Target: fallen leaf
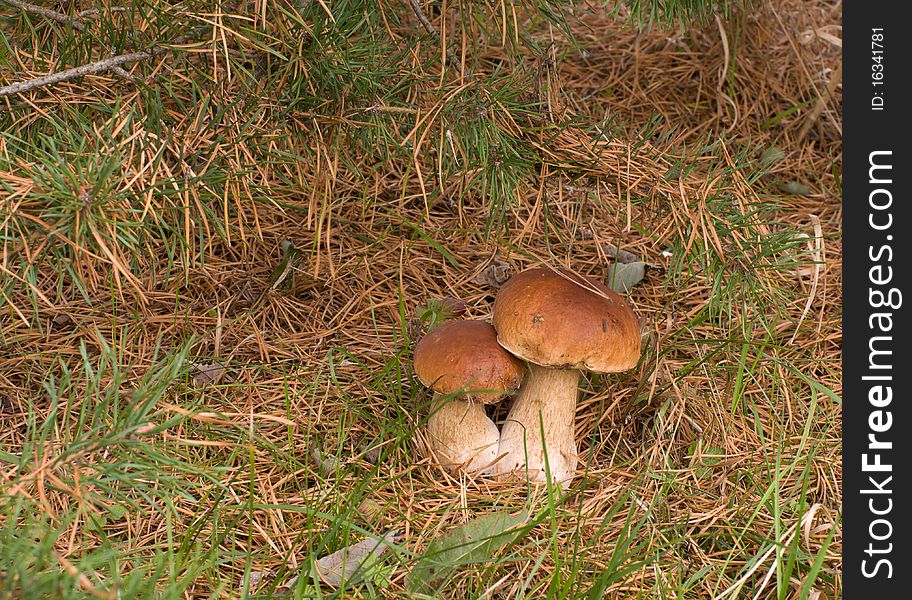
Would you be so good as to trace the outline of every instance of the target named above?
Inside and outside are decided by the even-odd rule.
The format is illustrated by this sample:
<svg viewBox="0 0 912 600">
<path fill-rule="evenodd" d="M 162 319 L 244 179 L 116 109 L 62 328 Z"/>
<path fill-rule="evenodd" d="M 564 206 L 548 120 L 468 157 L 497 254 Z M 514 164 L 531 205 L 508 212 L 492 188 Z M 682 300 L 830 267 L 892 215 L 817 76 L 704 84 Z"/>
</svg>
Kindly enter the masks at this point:
<svg viewBox="0 0 912 600">
<path fill-rule="evenodd" d="M 345 584 L 353 583 L 372 567 L 377 564 L 380 556 L 393 544 L 400 541 L 399 530 L 392 530 L 380 537 L 368 538 L 348 546 L 317 560 L 314 565 L 316 573 L 321 582 L 330 587 L 338 588 Z M 283 587 L 290 588 L 294 586 L 299 576 L 295 576 L 285 583 Z"/>
<path fill-rule="evenodd" d="M 226 315 L 230 316 L 242 311 L 251 309 L 263 294 L 257 294 L 254 290 L 250 278 L 244 278 L 241 288 L 235 295 L 226 310 Z"/>
<path fill-rule="evenodd" d="M 52 319 L 52 323 L 56 326 L 62 328 L 70 327 L 76 324 L 75 322 L 69 314 L 63 313 L 59 313 Z"/>
<path fill-rule="evenodd" d="M 473 280 L 475 283 L 484 287 L 490 287 L 498 289 L 512 276 L 512 266 L 506 261 L 500 258 L 499 252 L 496 252 L 488 263 Z"/>
<path fill-rule="evenodd" d="M 317 443 L 312 443 L 310 447 L 310 453 L 312 458 L 322 474 L 327 477 L 334 475 L 338 470 L 339 466 L 339 462 L 336 456 L 325 454 Z"/>
<path fill-rule="evenodd" d="M 358 505 L 357 510 L 368 523 L 375 523 L 383 514 L 383 507 L 377 502 L 370 498 L 365 498 Z"/>
<path fill-rule="evenodd" d="M 226 372 L 226 368 L 222 364 L 215 362 L 210 363 L 192 363 L 196 371 L 192 378 L 193 386 L 199 388 L 218 384 Z"/>
<path fill-rule="evenodd" d="M 765 165 L 771 165 L 779 162 L 786 156 L 785 152 L 776 146 L 772 146 L 763 151 L 759 161 Z"/>
<path fill-rule="evenodd" d="M 364 459 L 369 463 L 374 465 L 378 464 L 383 447 L 383 444 L 378 440 L 368 446 L 364 453 Z"/>
<path fill-rule="evenodd" d="M 637 261 L 628 263 L 614 263 L 608 267 L 607 285 L 616 292 L 627 292 L 644 279 L 646 263 Z"/>
<path fill-rule="evenodd" d="M 574 238 L 578 240 L 591 240 L 594 236 L 593 230 L 587 227 L 582 227 L 574 233 Z"/>
<path fill-rule="evenodd" d="M 789 181 L 787 182 L 781 182 L 777 183 L 778 189 L 782 192 L 791 195 L 808 195 L 810 192 L 810 188 L 806 185 L 797 181 Z"/>
<path fill-rule="evenodd" d="M 493 513 L 479 517 L 446 533 L 432 541 L 409 575 L 406 584 L 410 592 L 431 593 L 451 577 L 460 566 L 473 563 L 486 562 L 505 544 L 515 541 L 523 532 L 516 528 L 528 519 L 528 512 L 524 510 L 514 515 L 506 512 Z"/>
<path fill-rule="evenodd" d="M 630 252 L 617 247 L 611 244 L 605 243 L 601 245 L 607 257 L 616 259 L 617 262 L 625 264 L 634 262 L 639 260 L 638 256 Z"/>
<path fill-rule="evenodd" d="M 265 579 L 273 577 L 274 573 L 270 570 L 266 570 L 264 571 L 251 571 L 249 575 L 249 585 L 248 583 L 250 589 L 256 589 Z"/>
</svg>

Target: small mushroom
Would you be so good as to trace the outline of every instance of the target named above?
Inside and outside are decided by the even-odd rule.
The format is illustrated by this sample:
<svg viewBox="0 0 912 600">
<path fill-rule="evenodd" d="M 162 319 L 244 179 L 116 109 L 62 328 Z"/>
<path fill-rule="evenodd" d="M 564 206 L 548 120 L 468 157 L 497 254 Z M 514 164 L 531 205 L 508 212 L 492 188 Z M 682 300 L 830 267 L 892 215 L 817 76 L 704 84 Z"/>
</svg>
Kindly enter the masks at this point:
<svg viewBox="0 0 912 600">
<path fill-rule="evenodd" d="M 515 275 L 500 289 L 494 303 L 493 320 L 499 343 L 510 352 L 530 363 L 530 372 L 516 397 L 502 429 L 499 450 L 503 457 L 496 466 L 499 474 L 525 469 L 529 481 L 546 482 L 546 459 L 552 480 L 566 488 L 572 481 L 578 460 L 574 428 L 579 379 L 583 370 L 601 373 L 619 372 L 635 367 L 640 355 L 640 328 L 632 310 L 625 300 L 600 282 L 565 270 L 534 268 Z"/>
<path fill-rule="evenodd" d="M 522 362 L 509 354 L 498 344 L 493 327 L 487 322 L 462 320 L 449 322 L 434 329 L 419 341 L 414 350 L 414 369 L 419 380 L 435 392 L 428 427 L 432 450 L 440 463 L 451 470 L 461 468 L 470 473 L 490 473 L 498 454 L 499 432 L 496 426 L 485 413 L 484 405 L 493 403 L 520 386 L 524 370 Z"/>
</svg>

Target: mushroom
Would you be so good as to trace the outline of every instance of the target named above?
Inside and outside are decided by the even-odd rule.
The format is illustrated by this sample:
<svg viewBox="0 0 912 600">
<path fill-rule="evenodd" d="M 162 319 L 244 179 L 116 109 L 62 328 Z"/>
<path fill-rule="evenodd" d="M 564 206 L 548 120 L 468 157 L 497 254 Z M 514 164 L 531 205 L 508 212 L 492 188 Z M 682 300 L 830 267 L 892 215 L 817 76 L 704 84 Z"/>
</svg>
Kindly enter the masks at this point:
<svg viewBox="0 0 912 600">
<path fill-rule="evenodd" d="M 414 369 L 419 380 L 435 392 L 427 427 L 433 452 L 437 460 L 450 471 L 462 467 L 468 473 L 490 473 L 498 455 L 499 431 L 485 412 L 483 405 L 493 403 L 520 387 L 524 370 L 523 363 L 508 353 L 498 344 L 494 328 L 487 322 L 461 320 L 448 322 L 434 329 L 419 341 L 414 350 Z"/>
<path fill-rule="evenodd" d="M 635 367 L 640 355 L 640 328 L 632 310 L 623 298 L 599 281 L 564 270 L 556 271 L 544 268 L 533 268 L 515 275 L 499 291 L 494 302 L 493 321 L 499 343 L 508 351 L 530 363 L 530 373 L 515 398 L 501 433 L 499 453 L 504 456 L 497 465 L 497 473 L 508 473 L 524 467 L 529 481 L 543 482 L 547 481 L 546 464 L 552 481 L 569 488 L 578 462 L 574 428 L 579 379 L 583 369 L 598 373 L 620 372 Z"/>
</svg>

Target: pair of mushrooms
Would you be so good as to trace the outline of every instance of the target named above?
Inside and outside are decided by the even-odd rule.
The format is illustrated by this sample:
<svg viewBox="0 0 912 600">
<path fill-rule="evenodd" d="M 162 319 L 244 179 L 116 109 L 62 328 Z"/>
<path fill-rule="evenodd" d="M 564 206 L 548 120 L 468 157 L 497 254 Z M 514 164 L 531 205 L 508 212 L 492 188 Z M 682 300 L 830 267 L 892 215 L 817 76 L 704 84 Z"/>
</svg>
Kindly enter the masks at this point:
<svg viewBox="0 0 912 600">
<path fill-rule="evenodd" d="M 631 307 L 617 294 L 598 281 L 563 270 L 533 268 L 515 275 L 498 291 L 493 308 L 493 325 L 479 321 L 452 321 L 434 329 L 416 345 L 414 357 L 415 372 L 420 381 L 435 392 L 428 429 L 434 454 L 446 468 L 461 468 L 470 473 L 519 474 L 536 483 L 551 480 L 565 488 L 570 485 L 578 462 L 574 428 L 578 386 L 582 369 L 602 374 L 623 371 L 636 366 L 640 355 L 640 329 Z M 501 431 L 486 414 L 483 406 L 519 389 Z M 521 360 L 529 363 L 527 375 Z"/>
</svg>

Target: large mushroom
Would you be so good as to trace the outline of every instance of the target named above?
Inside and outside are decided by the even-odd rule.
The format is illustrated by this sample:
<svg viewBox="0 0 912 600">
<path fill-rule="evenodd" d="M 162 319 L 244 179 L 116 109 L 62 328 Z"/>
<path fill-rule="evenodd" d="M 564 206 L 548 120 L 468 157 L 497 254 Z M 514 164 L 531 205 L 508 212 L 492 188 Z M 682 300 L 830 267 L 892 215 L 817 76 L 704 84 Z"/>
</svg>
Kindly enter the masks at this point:
<svg viewBox="0 0 912 600">
<path fill-rule="evenodd" d="M 499 452 L 504 456 L 497 465 L 498 474 L 523 470 L 530 481 L 547 482 L 546 464 L 552 480 L 566 488 L 572 481 L 578 460 L 574 429 L 579 380 L 583 369 L 598 373 L 620 372 L 635 367 L 640 355 L 640 329 L 633 311 L 624 299 L 599 281 L 564 270 L 533 268 L 515 275 L 499 291 L 494 302 L 493 321 L 499 342 L 506 350 L 530 363 L 530 373 L 516 396 L 501 433 Z"/>
<path fill-rule="evenodd" d="M 491 473 L 498 452 L 499 431 L 485 412 L 483 405 L 493 403 L 520 387 L 524 371 L 523 363 L 508 353 L 498 344 L 494 328 L 487 322 L 462 320 L 449 322 L 434 329 L 420 340 L 414 349 L 414 369 L 419 380 L 435 392 L 427 427 L 433 452 L 438 462 L 451 470 L 461 468 L 469 473 Z"/>
</svg>

